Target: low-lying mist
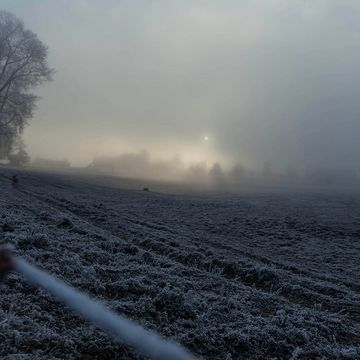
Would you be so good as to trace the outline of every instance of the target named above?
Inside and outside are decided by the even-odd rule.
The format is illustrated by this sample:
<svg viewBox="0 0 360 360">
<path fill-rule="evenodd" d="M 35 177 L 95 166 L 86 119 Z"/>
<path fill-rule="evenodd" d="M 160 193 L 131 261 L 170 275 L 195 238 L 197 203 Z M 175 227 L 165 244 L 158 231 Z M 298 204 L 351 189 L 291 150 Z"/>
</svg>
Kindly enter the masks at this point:
<svg viewBox="0 0 360 360">
<path fill-rule="evenodd" d="M 138 152 L 125 152 L 115 156 L 96 156 L 87 168 L 90 172 L 112 175 L 129 178 L 166 181 L 188 184 L 200 185 L 206 188 L 229 191 L 249 188 L 284 187 L 282 188 L 311 187 L 319 188 L 326 187 L 360 188 L 360 178 L 358 173 L 355 169 L 315 168 L 304 170 L 295 166 L 281 170 L 276 168 L 270 162 L 265 161 L 261 169 L 252 169 L 239 162 L 225 165 L 220 162 L 201 161 L 197 162 L 186 162 L 178 155 L 165 159 L 155 158 L 146 149 Z"/>
</svg>

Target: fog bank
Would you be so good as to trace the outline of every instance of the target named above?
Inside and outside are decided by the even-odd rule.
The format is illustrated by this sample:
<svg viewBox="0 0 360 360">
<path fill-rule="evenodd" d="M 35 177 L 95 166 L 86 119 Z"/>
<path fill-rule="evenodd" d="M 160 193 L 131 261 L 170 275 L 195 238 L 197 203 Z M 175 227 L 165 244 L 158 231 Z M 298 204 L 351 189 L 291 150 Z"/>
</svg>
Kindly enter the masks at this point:
<svg viewBox="0 0 360 360">
<path fill-rule="evenodd" d="M 302 171 L 321 169 L 359 169 L 360 103 L 358 99 L 360 94 L 358 65 L 360 61 L 360 3 L 355 0 L 284 1 L 280 0 L 221 1 L 211 0 L 106 1 L 88 0 L 78 1 L 2 0 L 1 7 L 18 15 L 49 47 L 49 62 L 56 70 L 54 81 L 38 91 L 42 98 L 35 117 L 24 133 L 28 150 L 33 157 L 67 158 L 76 165 L 86 165 L 96 156 L 116 156 L 124 151 L 137 152 L 146 147 L 153 154 L 179 154 L 188 165 L 195 161 L 241 163 L 260 172 L 266 162 L 279 169 L 296 167 Z M 205 135 L 209 138 L 206 150 L 194 160 L 191 156 L 203 149 Z"/>
</svg>

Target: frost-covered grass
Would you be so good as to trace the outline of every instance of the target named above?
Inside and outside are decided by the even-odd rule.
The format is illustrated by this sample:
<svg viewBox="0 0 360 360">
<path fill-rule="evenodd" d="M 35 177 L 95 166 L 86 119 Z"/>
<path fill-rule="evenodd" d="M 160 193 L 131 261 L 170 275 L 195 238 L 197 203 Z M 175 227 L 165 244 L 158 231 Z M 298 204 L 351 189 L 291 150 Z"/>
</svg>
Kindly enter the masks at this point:
<svg viewBox="0 0 360 360">
<path fill-rule="evenodd" d="M 145 326 L 181 343 L 198 355 L 210 359 L 246 359 L 257 358 L 300 359 L 319 358 L 360 359 L 360 197 L 353 195 L 267 195 L 253 194 L 233 196 L 170 195 L 150 192 L 123 190 L 98 184 L 92 179 L 27 172 L 19 172 L 20 185 L 12 190 L 9 178 L 14 170 L 0 169 L 0 242 L 10 242 L 16 246 L 18 254 L 104 303 L 116 312 L 124 314 Z M 17 273 L 12 273 L 1 287 L 0 306 L 0 359 L 136 359 L 136 355 L 131 349 L 115 342 L 100 330 L 82 320 L 45 292 L 28 285 Z"/>
</svg>

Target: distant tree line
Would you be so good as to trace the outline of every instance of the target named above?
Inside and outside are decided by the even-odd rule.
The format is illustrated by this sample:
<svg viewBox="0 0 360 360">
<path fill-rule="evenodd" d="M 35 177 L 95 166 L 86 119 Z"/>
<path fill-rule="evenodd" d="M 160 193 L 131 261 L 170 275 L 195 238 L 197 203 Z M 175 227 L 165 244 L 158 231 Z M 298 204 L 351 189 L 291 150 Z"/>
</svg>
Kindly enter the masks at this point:
<svg viewBox="0 0 360 360">
<path fill-rule="evenodd" d="M 283 169 L 276 169 L 270 161 L 265 161 L 262 169 L 253 170 L 246 167 L 240 163 L 235 163 L 229 168 L 224 169 L 220 163 L 216 162 L 210 165 L 205 162 L 199 162 L 190 164 L 183 162 L 180 158 L 176 157 L 166 160 L 153 160 L 148 151 L 143 151 L 136 153 L 123 153 L 116 156 L 103 156 L 94 158 L 89 168 L 95 171 L 128 177 L 151 179 L 171 179 L 194 183 L 208 184 L 215 188 L 226 189 L 241 189 L 245 187 L 282 187 L 286 188 L 293 187 L 322 187 L 326 186 L 345 187 L 360 187 L 360 173 L 354 169 L 320 168 L 306 169 L 300 170 L 293 166 Z"/>
</svg>

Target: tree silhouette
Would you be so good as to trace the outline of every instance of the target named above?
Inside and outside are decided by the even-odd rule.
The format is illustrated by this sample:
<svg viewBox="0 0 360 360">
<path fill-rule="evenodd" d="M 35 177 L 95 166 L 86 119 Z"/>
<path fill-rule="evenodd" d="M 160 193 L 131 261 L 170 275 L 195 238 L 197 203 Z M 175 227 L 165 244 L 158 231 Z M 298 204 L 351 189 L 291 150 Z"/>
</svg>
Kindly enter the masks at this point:
<svg viewBox="0 0 360 360">
<path fill-rule="evenodd" d="M 7 156 L 11 150 L 14 143 L 26 124 L 28 120 L 32 117 L 37 97 L 29 92 L 29 90 L 45 81 L 50 80 L 52 72 L 47 63 L 47 48 L 32 31 L 25 29 L 23 22 L 12 14 L 5 11 L 0 11 L 0 157 Z"/>
</svg>

